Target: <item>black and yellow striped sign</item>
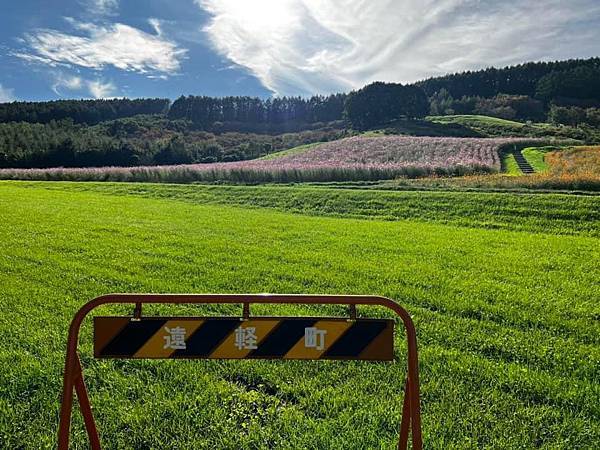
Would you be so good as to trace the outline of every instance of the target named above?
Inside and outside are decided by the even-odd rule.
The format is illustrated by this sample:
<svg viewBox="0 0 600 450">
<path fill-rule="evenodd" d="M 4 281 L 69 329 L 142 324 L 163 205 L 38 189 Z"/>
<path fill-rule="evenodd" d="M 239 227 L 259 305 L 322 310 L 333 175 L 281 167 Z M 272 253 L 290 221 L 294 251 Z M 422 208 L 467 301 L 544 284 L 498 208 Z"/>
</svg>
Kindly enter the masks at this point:
<svg viewBox="0 0 600 450">
<path fill-rule="evenodd" d="M 301 318 L 262 317 L 245 320 L 238 318 L 164 318 L 144 317 L 138 320 L 127 317 L 94 317 L 94 355 L 98 358 L 174 358 L 193 359 L 200 358 L 223 359 L 325 359 L 358 360 L 393 360 L 393 321 L 385 319 Z"/>
</svg>

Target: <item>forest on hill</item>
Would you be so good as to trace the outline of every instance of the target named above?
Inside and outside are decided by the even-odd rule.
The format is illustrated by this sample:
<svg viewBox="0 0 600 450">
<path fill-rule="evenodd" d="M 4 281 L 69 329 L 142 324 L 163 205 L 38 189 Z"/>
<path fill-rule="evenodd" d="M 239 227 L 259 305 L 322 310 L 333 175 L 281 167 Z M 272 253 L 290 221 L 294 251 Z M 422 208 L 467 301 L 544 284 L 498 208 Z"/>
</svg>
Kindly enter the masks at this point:
<svg viewBox="0 0 600 450">
<path fill-rule="evenodd" d="M 93 125 L 105 121 L 140 115 L 166 114 L 169 110 L 170 103 L 169 99 L 131 99 L 123 98 L 121 99 L 72 100 L 62 100 L 43 102 L 22 102 L 0 103 L 0 123 L 15 122 L 42 123 L 48 123 L 65 119 L 70 119 L 75 123 Z"/>
<path fill-rule="evenodd" d="M 576 59 L 552 62 L 531 62 L 499 69 L 491 67 L 483 70 L 462 72 L 439 77 L 431 78 L 415 83 L 424 89 L 427 95 L 431 96 L 443 89 L 447 90 L 453 97 L 458 98 L 465 96 L 476 96 L 488 98 L 501 94 L 523 95 L 548 101 L 560 97 L 588 100 L 592 99 L 600 102 L 600 80 L 598 76 L 600 69 L 600 57 L 586 59 Z"/>
<path fill-rule="evenodd" d="M 373 83 L 357 91 L 307 98 L 296 97 L 256 98 L 244 96 L 216 98 L 203 96 L 181 96 L 172 103 L 169 99 L 64 100 L 45 102 L 16 102 L 0 104 L 0 167 L 79 167 L 86 166 L 197 163 L 251 159 L 294 146 L 337 139 L 358 131 L 385 127 L 399 120 L 421 120 L 428 115 L 482 115 L 526 122 L 550 122 L 556 125 L 566 125 L 565 136 L 586 137 L 588 127 L 600 128 L 600 57 L 583 60 L 530 63 L 499 69 L 491 68 L 436 77 L 405 86 L 397 83 Z M 571 133 L 568 127 L 577 127 L 578 132 Z"/>
<path fill-rule="evenodd" d="M 211 129 L 218 131 L 232 125 L 236 127 L 236 131 L 260 131 L 281 130 L 282 128 L 293 129 L 306 124 L 327 123 L 342 120 L 347 94 L 335 94 L 327 96 L 314 96 L 307 99 L 300 97 L 287 97 L 262 99 L 243 96 L 217 98 L 202 96 L 181 96 L 172 105 L 168 114 L 169 119 L 175 120 L 182 119 L 188 120 L 202 129 Z"/>
</svg>

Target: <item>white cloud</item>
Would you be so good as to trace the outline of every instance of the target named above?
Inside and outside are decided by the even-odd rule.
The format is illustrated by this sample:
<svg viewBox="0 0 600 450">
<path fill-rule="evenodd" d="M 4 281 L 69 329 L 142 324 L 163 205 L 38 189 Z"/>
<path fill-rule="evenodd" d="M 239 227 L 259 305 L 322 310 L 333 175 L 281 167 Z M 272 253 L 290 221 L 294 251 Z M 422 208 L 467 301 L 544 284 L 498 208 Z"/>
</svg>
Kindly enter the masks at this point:
<svg viewBox="0 0 600 450">
<path fill-rule="evenodd" d="M 103 82 L 99 80 L 93 80 L 86 83 L 90 93 L 94 98 L 109 98 L 115 95 L 116 88 L 114 84 L 110 82 Z"/>
<path fill-rule="evenodd" d="M 150 18 L 149 17 L 148 22 L 152 27 L 154 30 L 156 35 L 160 37 L 161 35 L 162 37 L 162 30 L 161 25 L 162 27 L 162 22 L 160 19 L 154 18 Z"/>
<path fill-rule="evenodd" d="M 68 66 L 65 64 L 56 62 L 47 58 L 42 57 L 18 51 L 10 51 L 10 55 L 20 58 L 26 61 L 31 63 L 44 64 L 48 65 L 52 67 L 63 66 Z"/>
<path fill-rule="evenodd" d="M 107 16 L 108 15 L 115 15 L 118 9 L 119 4 L 118 0 L 85 0 L 84 5 L 90 13 L 97 15 Z"/>
<path fill-rule="evenodd" d="M 70 90 L 79 90 L 82 88 L 83 84 L 81 77 L 75 76 L 66 76 L 60 73 L 55 76 L 55 79 L 51 89 L 58 95 L 62 95 L 60 91 L 62 87 Z"/>
<path fill-rule="evenodd" d="M 180 48 L 174 43 L 160 36 L 155 36 L 121 23 L 102 26 L 89 23 L 80 22 L 67 18 L 68 22 L 84 34 L 83 36 L 64 33 L 56 30 L 46 29 L 25 36 L 25 43 L 30 47 L 28 51 L 13 52 L 12 54 L 26 60 L 51 65 L 73 65 L 95 69 L 102 69 L 108 66 L 113 66 L 122 70 L 142 73 L 157 72 L 167 74 L 174 74 L 179 70 L 181 59 L 185 57 L 186 50 Z"/>
<path fill-rule="evenodd" d="M 194 0 L 198 5 L 210 13 L 212 18 L 205 30 L 216 50 L 235 63 L 248 69 L 269 89 L 278 94 L 312 93 L 338 91 L 359 87 L 374 80 L 407 82 L 445 73 L 485 67 L 492 65 L 500 66 L 531 60 L 563 59 L 573 57 L 597 56 L 600 37 L 600 4 L 595 0 L 558 0 L 487 2 L 476 0 L 328 0 L 258 0 L 250 2 L 231 0 Z"/>
<path fill-rule="evenodd" d="M 0 103 L 11 102 L 16 100 L 13 89 L 3 87 L 2 83 L 1 85 L 0 83 Z"/>
<path fill-rule="evenodd" d="M 77 92 L 89 94 L 92 98 L 107 98 L 114 97 L 117 91 L 116 85 L 109 81 L 103 81 L 99 79 L 87 80 L 79 76 L 68 75 L 61 72 L 56 72 L 52 75 L 54 76 L 54 81 L 52 85 L 52 89 L 57 95 L 61 96 L 66 95 L 65 91 Z"/>
</svg>

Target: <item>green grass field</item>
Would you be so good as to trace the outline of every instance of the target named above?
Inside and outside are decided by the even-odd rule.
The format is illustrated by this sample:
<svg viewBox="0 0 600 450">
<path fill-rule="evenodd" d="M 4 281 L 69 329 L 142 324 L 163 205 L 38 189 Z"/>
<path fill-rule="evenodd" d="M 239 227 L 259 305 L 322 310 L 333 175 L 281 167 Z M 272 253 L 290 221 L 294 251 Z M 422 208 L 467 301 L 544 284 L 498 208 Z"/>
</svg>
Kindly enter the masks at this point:
<svg viewBox="0 0 600 450">
<path fill-rule="evenodd" d="M 428 116 L 426 121 L 439 127 L 444 127 L 449 131 L 462 132 L 464 136 L 494 137 L 499 136 L 513 136 L 543 138 L 545 139 L 554 138 L 558 140 L 574 140 L 570 145 L 576 145 L 578 141 L 590 144 L 600 142 L 600 132 L 597 128 L 587 127 L 581 127 L 559 126 L 549 123 L 526 122 L 526 123 L 487 116 L 477 115 L 449 115 L 447 116 Z"/>
<path fill-rule="evenodd" d="M 314 143 L 302 145 L 288 149 L 272 153 L 258 159 L 265 160 L 269 160 L 278 158 L 282 156 L 288 156 L 304 152 L 313 148 L 317 146 L 323 142 Z"/>
<path fill-rule="evenodd" d="M 539 173 L 547 171 L 549 167 L 547 162 L 545 162 L 544 157 L 548 151 L 556 150 L 559 148 L 550 146 L 548 147 L 528 147 L 522 150 L 522 154 L 537 173 Z M 505 152 L 501 156 L 502 171 L 510 175 L 523 175 L 515 159 L 514 154 Z"/>
<path fill-rule="evenodd" d="M 431 116 L 427 118 L 430 120 L 439 123 L 457 123 L 467 125 L 481 126 L 485 124 L 513 128 L 521 128 L 525 126 L 523 123 L 505 119 L 480 115 L 449 115 L 447 116 Z"/>
<path fill-rule="evenodd" d="M 522 150 L 522 153 L 525 158 L 534 169 L 537 173 L 546 171 L 550 168 L 548 164 L 544 158 L 546 153 L 550 151 L 557 150 L 557 147 L 531 147 Z"/>
<path fill-rule="evenodd" d="M 573 195 L 395 192 L 296 187 L 155 186 L 150 184 L 38 183 L 1 182 L 0 187 L 0 337 L 0 448 L 54 448 L 67 329 L 74 312 L 91 297 L 110 292 L 247 292 L 380 294 L 396 299 L 413 314 L 419 339 L 424 441 L 427 448 L 594 448 L 600 440 L 600 262 L 599 198 Z M 403 337 L 396 335 L 398 363 L 239 361 L 95 361 L 91 355 L 91 325 L 85 323 L 80 350 L 101 437 L 106 448 L 393 448 L 397 439 L 405 374 Z M 241 307 L 157 307 L 147 307 L 147 314 L 239 314 Z M 255 307 L 256 314 L 345 314 L 339 307 L 264 307 Z M 72 439 L 75 448 L 87 448 L 82 422 L 76 410 Z M 393 317 L 381 309 L 358 309 L 361 315 Z M 128 308 L 111 307 L 97 313 L 129 314 Z"/>
<path fill-rule="evenodd" d="M 516 161 L 513 153 L 505 152 L 501 154 L 501 160 L 502 172 L 507 174 L 517 176 L 523 174 L 518 165 Z"/>
</svg>

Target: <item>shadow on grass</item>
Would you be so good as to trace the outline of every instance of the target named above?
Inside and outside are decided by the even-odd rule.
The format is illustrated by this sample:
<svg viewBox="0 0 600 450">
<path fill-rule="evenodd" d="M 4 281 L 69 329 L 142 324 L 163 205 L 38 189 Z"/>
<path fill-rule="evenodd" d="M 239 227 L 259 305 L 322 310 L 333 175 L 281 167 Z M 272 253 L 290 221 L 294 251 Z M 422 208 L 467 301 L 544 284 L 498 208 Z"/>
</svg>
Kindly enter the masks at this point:
<svg viewBox="0 0 600 450">
<path fill-rule="evenodd" d="M 444 137 L 470 137 L 475 138 L 487 136 L 476 131 L 464 125 L 457 123 L 441 123 L 425 120 L 413 119 L 415 120 L 400 120 L 389 123 L 383 131 L 387 134 L 399 134 L 415 136 Z"/>
</svg>

